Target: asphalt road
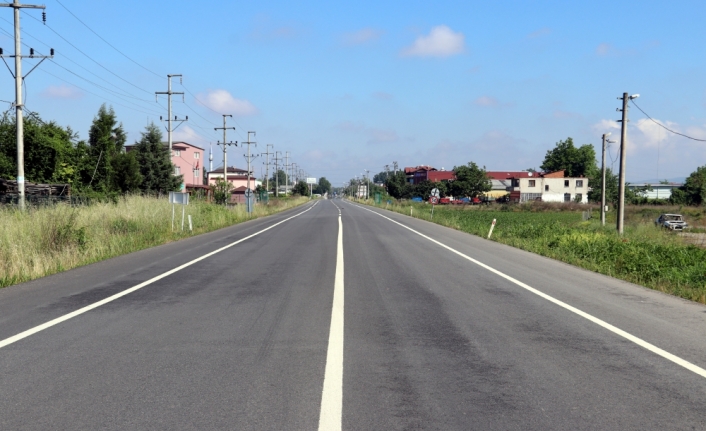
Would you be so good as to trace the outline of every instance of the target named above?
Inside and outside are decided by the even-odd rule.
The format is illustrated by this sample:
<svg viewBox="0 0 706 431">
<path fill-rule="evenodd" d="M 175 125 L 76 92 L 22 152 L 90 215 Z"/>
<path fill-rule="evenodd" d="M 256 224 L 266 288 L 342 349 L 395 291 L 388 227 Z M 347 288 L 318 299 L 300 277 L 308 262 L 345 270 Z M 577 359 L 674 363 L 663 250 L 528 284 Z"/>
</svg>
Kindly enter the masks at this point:
<svg viewBox="0 0 706 431">
<path fill-rule="evenodd" d="M 334 199 L 310 204 L 284 213 L 0 290 L 0 430 L 305 430 L 328 429 L 363 430 L 670 430 L 706 430 L 706 307 L 419 220 Z"/>
</svg>

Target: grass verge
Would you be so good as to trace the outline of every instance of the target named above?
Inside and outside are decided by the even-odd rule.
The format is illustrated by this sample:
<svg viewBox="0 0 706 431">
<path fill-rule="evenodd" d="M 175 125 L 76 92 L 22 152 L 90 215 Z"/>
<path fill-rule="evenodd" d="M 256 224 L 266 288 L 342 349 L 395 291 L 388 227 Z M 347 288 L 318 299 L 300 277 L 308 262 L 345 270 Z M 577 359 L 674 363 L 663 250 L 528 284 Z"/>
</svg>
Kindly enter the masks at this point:
<svg viewBox="0 0 706 431">
<path fill-rule="evenodd" d="M 171 227 L 172 207 L 166 199 L 135 196 L 126 196 L 116 203 L 100 203 L 89 206 L 72 208 L 66 205 L 31 208 L 24 213 L 10 207 L 0 208 L 0 288 L 38 278 L 80 266 L 222 228 L 248 220 L 276 213 L 308 202 L 307 198 L 271 200 L 269 205 L 256 205 L 252 214 L 248 216 L 243 205 L 228 209 L 207 202 L 193 201 L 186 207 L 186 214 L 192 217 L 193 231 L 189 232 L 187 219 L 184 232 L 181 231 L 181 208 L 177 208 L 174 232 Z"/>
<path fill-rule="evenodd" d="M 706 250 L 687 243 L 673 233 L 656 228 L 653 224 L 653 213 L 643 217 L 644 210 L 634 209 L 632 219 L 628 216 L 624 235 L 619 237 L 610 218 L 606 226 L 601 226 L 598 220 L 583 221 L 581 210 L 569 210 L 560 206 L 534 205 L 475 207 L 436 206 L 432 220 L 430 204 L 392 204 L 382 203 L 374 206 L 408 215 L 425 220 L 483 237 L 487 237 L 493 218 L 497 220 L 491 240 L 532 252 L 593 271 L 638 284 L 690 300 L 706 304 Z M 597 217 L 598 213 L 594 211 L 592 216 Z"/>
</svg>

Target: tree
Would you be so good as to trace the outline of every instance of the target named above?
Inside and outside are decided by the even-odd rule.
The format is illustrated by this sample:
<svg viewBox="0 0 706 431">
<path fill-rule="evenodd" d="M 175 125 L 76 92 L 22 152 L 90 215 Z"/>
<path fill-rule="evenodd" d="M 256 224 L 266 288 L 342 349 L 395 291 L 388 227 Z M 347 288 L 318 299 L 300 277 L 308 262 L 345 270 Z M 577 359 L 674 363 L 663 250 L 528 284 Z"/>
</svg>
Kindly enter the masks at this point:
<svg viewBox="0 0 706 431">
<path fill-rule="evenodd" d="M 90 184 L 92 189 L 102 191 L 110 191 L 112 186 L 118 182 L 112 177 L 114 173 L 113 169 L 114 165 L 113 160 L 123 149 L 126 139 L 126 135 L 121 124 L 117 122 L 116 115 L 112 107 L 108 108 L 103 103 L 94 119 L 89 130 L 88 147 L 88 162 L 81 173 L 84 184 Z"/>
<path fill-rule="evenodd" d="M 373 177 L 373 182 L 376 183 L 385 183 L 387 180 L 389 176 L 393 175 L 392 173 L 384 171 L 377 173 Z"/>
<path fill-rule="evenodd" d="M 672 202 L 679 203 L 690 205 L 702 205 L 706 200 L 706 166 L 697 167 L 697 170 L 691 173 L 687 178 L 683 186 L 679 188 L 680 192 L 673 191 Z"/>
<path fill-rule="evenodd" d="M 314 189 L 314 193 L 320 194 L 323 195 L 331 192 L 331 184 L 325 177 L 321 177 L 318 183 Z"/>
<path fill-rule="evenodd" d="M 163 193 L 178 190 L 183 180 L 183 175 L 174 176 L 174 167 L 170 159 L 169 149 L 162 142 L 162 134 L 158 127 L 153 123 L 147 126 L 140 139 L 133 148 L 134 153 L 139 166 L 140 173 L 143 179 L 140 189 L 146 192 L 156 192 Z"/>
<path fill-rule="evenodd" d="M 596 179 L 599 171 L 597 167 L 595 151 L 592 144 L 587 144 L 580 147 L 576 148 L 571 137 L 569 137 L 564 141 L 559 141 L 554 149 L 547 151 L 545 158 L 540 168 L 546 172 L 550 172 L 564 170 L 567 177 L 586 177 L 590 179 Z"/>
<path fill-rule="evenodd" d="M 309 186 L 304 181 L 300 181 L 294 186 L 293 190 L 293 194 L 295 194 L 303 196 L 308 196 L 310 195 L 309 190 Z"/>
<path fill-rule="evenodd" d="M 273 173 L 272 177 L 269 181 L 269 186 L 271 190 L 274 190 L 277 185 L 281 186 L 285 185 L 285 181 L 287 177 L 285 171 L 280 169 L 275 173 Z"/>
<path fill-rule="evenodd" d="M 451 194 L 456 197 L 477 197 L 491 190 L 492 184 L 484 167 L 480 168 L 474 162 L 470 162 L 466 165 L 452 168 L 456 178 L 457 179 L 449 184 Z"/>
<path fill-rule="evenodd" d="M 418 184 L 413 187 L 413 195 L 417 196 L 421 196 L 425 201 L 428 200 L 431 195 L 431 191 L 435 188 L 439 189 L 441 196 L 447 196 L 447 183 L 441 182 L 433 182 L 426 180 Z"/>
<path fill-rule="evenodd" d="M 114 156 L 111 163 L 113 172 L 112 179 L 112 189 L 125 193 L 131 192 L 139 190 L 143 179 L 140 173 L 140 166 L 133 152 L 128 153 L 120 153 Z"/>
<path fill-rule="evenodd" d="M 398 199 L 404 199 L 412 197 L 413 190 L 411 185 L 407 181 L 406 176 L 403 171 L 399 171 L 395 174 L 389 175 L 385 184 L 388 192 L 393 198 Z"/>
<path fill-rule="evenodd" d="M 619 191 L 618 184 L 619 179 L 618 175 L 614 174 L 610 168 L 606 168 L 606 202 L 609 203 L 617 204 Z M 595 181 L 592 185 L 591 191 L 589 191 L 588 196 L 589 201 L 600 203 L 601 199 L 602 181 L 602 175 L 599 175 L 595 180 Z"/>
<path fill-rule="evenodd" d="M 215 183 L 209 186 L 213 193 L 213 197 L 216 204 L 225 204 L 229 197 L 233 188 L 231 184 L 222 178 L 217 178 Z"/>
</svg>

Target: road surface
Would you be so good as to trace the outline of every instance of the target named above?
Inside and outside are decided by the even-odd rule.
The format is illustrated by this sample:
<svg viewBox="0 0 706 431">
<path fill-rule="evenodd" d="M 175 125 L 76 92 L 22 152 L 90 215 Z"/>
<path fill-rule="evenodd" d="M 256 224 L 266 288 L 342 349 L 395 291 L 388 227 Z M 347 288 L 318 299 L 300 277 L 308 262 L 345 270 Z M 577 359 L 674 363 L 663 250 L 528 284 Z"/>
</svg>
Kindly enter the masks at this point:
<svg viewBox="0 0 706 431">
<path fill-rule="evenodd" d="M 272 216 L 0 290 L 0 429 L 5 430 L 325 430 L 669 430 L 706 429 L 706 307 L 426 222 L 341 200 L 315 202 Z"/>
</svg>

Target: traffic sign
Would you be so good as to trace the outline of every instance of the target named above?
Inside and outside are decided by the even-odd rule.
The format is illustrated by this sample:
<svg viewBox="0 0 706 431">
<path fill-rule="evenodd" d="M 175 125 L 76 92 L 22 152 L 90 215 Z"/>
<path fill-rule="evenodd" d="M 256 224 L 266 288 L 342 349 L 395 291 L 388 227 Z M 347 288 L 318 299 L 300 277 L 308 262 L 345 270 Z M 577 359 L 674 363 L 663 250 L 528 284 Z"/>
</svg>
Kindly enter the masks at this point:
<svg viewBox="0 0 706 431">
<path fill-rule="evenodd" d="M 434 205 L 438 203 L 438 197 L 435 196 L 431 196 L 430 199 L 430 203 Z"/>
<path fill-rule="evenodd" d="M 251 189 L 247 188 L 245 191 L 245 194 L 246 198 L 249 198 L 253 196 L 253 191 Z"/>
<path fill-rule="evenodd" d="M 438 198 L 440 197 L 440 193 L 438 188 L 435 188 L 431 190 L 431 196 L 436 197 L 434 198 Z"/>
</svg>

